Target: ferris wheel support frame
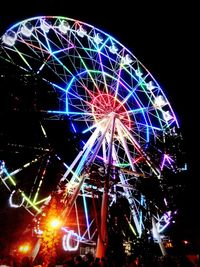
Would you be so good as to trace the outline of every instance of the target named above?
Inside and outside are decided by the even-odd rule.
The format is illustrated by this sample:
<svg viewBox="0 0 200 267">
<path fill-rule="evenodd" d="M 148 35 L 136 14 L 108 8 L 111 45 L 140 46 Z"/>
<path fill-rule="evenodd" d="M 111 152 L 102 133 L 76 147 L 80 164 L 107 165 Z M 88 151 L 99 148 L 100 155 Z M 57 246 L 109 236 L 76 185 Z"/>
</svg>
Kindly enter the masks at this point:
<svg viewBox="0 0 200 267">
<path fill-rule="evenodd" d="M 96 257 L 101 258 L 106 256 L 106 253 L 108 245 L 108 235 L 107 222 L 108 212 L 109 194 L 108 196 L 109 190 L 109 180 L 111 168 L 112 160 L 113 143 L 113 139 L 115 127 L 115 114 L 112 114 L 111 130 L 110 137 L 109 147 L 108 154 L 107 169 L 104 180 L 104 188 L 102 200 L 101 209 L 101 220 L 100 233 L 98 233 L 97 247 L 96 250 Z"/>
</svg>

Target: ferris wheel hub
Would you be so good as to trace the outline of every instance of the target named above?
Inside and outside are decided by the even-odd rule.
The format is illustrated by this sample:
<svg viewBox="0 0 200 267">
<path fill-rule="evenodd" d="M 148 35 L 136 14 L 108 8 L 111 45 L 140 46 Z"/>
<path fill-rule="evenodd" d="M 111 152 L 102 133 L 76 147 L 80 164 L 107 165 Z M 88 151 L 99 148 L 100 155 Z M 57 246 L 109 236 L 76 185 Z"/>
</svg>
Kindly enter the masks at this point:
<svg viewBox="0 0 200 267">
<path fill-rule="evenodd" d="M 94 97 L 92 101 L 92 111 L 95 121 L 98 122 L 105 118 L 112 116 L 115 116 L 119 118 L 125 126 L 126 125 L 129 129 L 131 126 L 131 120 L 129 115 L 128 114 L 127 110 L 122 101 L 121 101 L 115 96 L 107 93 L 103 93 Z"/>
</svg>

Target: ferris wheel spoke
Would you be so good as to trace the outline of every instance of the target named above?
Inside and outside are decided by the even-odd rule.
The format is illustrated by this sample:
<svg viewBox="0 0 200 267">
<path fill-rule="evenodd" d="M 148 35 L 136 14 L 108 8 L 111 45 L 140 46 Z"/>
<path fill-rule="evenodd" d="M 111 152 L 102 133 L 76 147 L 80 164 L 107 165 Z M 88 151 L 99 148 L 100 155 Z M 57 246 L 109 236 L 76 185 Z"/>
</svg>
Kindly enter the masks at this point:
<svg viewBox="0 0 200 267">
<path fill-rule="evenodd" d="M 115 99 L 117 99 L 118 95 L 118 90 L 120 85 L 121 77 L 122 66 L 120 63 L 119 69 L 117 71 L 117 78 L 115 90 L 114 95 Z"/>
<path fill-rule="evenodd" d="M 138 211 L 138 207 L 136 204 L 135 199 L 133 196 L 131 187 L 129 184 L 125 174 L 121 172 L 119 174 L 120 181 L 122 185 L 123 190 L 129 203 L 131 208 L 131 212 L 135 226 L 137 230 L 137 234 L 135 234 L 141 236 L 141 226 L 139 222 L 138 216 L 139 212 Z M 113 148 L 113 153 L 114 159 L 116 162 L 116 164 L 120 164 L 120 161 L 119 156 L 115 148 Z"/>
<path fill-rule="evenodd" d="M 119 136 L 125 150 L 125 152 L 127 155 L 129 162 L 130 165 L 133 171 L 135 171 L 135 166 L 133 165 L 133 161 L 131 155 L 130 155 L 128 147 L 124 137 L 123 138 L 122 130 L 121 130 L 117 119 L 116 121 L 116 125 Z"/>
<path fill-rule="evenodd" d="M 70 181 L 67 185 L 67 189 L 66 189 L 69 194 L 71 194 L 71 197 L 66 199 L 66 207 L 63 212 L 63 216 L 68 216 L 76 199 L 87 176 L 91 165 L 95 159 L 104 139 L 107 132 L 110 127 L 111 122 L 112 118 L 107 122 L 107 125 L 104 131 L 100 137 L 96 144 L 93 152 L 91 156 L 87 162 L 87 164 L 86 161 L 88 158 L 89 153 L 91 153 L 91 150 L 93 146 L 93 143 L 89 145 L 78 165 L 75 172 L 73 172 L 73 175 Z M 83 169 L 86 172 L 79 176 L 78 176 Z M 96 137 L 95 140 L 93 141 L 96 141 Z M 86 163 L 86 166 L 84 166 L 85 164 Z"/>
<path fill-rule="evenodd" d="M 153 163 L 150 161 L 149 157 L 145 155 L 145 154 L 140 147 L 140 146 L 133 136 L 130 133 L 119 120 L 120 125 L 125 132 L 128 136 L 132 142 L 134 146 L 139 153 L 144 159 L 146 162 L 151 168 L 154 173 L 157 177 L 159 180 L 160 178 L 160 171 L 157 166 L 156 168 Z"/>
<path fill-rule="evenodd" d="M 92 76 L 89 69 L 86 64 L 84 60 L 82 58 L 80 54 L 78 53 L 79 58 L 81 63 L 82 63 L 90 78 L 97 91 L 100 93 L 99 88 L 97 85 L 95 80 Z"/>
<path fill-rule="evenodd" d="M 101 70 L 103 77 L 103 81 L 105 88 L 106 93 L 108 94 L 108 89 L 107 82 L 105 76 L 104 66 L 102 60 L 103 62 L 100 52 L 98 52 L 99 61 Z"/>
<path fill-rule="evenodd" d="M 74 174 L 73 169 L 79 160 L 84 154 L 87 149 L 88 151 L 88 146 L 90 150 L 91 148 L 91 147 L 95 141 L 98 136 L 99 132 L 99 130 L 97 127 L 95 130 L 88 140 L 85 144 L 83 148 L 79 153 L 75 159 L 70 166 L 71 167 L 67 167 L 68 170 L 66 172 L 61 179 L 61 181 L 63 181 L 67 178 L 70 173 Z M 71 180 L 72 184 L 74 181 Z"/>
</svg>

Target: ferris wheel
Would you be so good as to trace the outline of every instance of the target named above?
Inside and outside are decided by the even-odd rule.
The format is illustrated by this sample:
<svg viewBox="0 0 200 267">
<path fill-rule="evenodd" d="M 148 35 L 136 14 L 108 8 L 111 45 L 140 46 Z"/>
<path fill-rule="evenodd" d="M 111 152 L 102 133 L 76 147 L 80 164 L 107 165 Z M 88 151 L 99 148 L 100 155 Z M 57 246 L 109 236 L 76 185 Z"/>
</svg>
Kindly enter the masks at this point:
<svg viewBox="0 0 200 267">
<path fill-rule="evenodd" d="M 18 151 L 18 161 L 1 158 L 1 180 L 10 192 L 9 200 L 12 207 L 24 207 L 29 213 L 35 217 L 39 216 L 52 200 L 52 191 L 55 196 L 59 196 L 62 217 L 66 218 L 63 230 L 77 241 L 76 245 L 82 242 L 88 244 L 97 242 L 98 249 L 102 251 L 107 235 L 107 224 L 120 224 L 112 218 L 117 217 L 115 210 L 123 206 L 122 217 L 131 230 L 134 236 L 140 237 L 149 230 L 159 242 L 161 233 L 168 225 L 172 219 L 173 215 L 168 204 L 168 196 L 163 184 L 163 170 L 168 169 L 174 172 L 177 170 L 175 155 L 166 144 L 167 137 L 176 136 L 179 125 L 174 112 L 163 90 L 152 75 L 131 51 L 110 35 L 97 28 L 84 22 L 65 17 L 53 16 L 40 16 L 23 20 L 9 28 L 1 38 L 1 51 L 0 56 L 11 69 L 21 83 L 20 90 L 25 85 L 24 92 L 31 89 L 33 100 L 29 106 L 29 112 L 25 116 L 30 116 L 23 125 L 32 118 L 35 124 L 31 132 L 37 131 L 37 136 L 41 137 L 39 143 L 37 138 L 30 144 L 23 144 L 23 139 L 17 144 L 10 142 L 13 150 Z M 60 142 L 59 128 L 50 128 L 54 122 L 68 122 L 63 128 L 66 133 L 78 138 L 78 145 L 72 153 L 68 147 L 74 148 L 70 143 L 63 145 L 67 159 L 51 146 L 49 139 L 52 129 L 57 132 L 55 143 Z M 21 116 L 22 105 L 13 105 L 14 110 Z M 98 223 L 98 213 L 100 209 L 100 223 Z M 118 204 L 125 200 L 126 205 Z M 65 235 L 65 244 L 69 241 Z M 23 92 L 20 97 L 24 97 Z"/>
</svg>

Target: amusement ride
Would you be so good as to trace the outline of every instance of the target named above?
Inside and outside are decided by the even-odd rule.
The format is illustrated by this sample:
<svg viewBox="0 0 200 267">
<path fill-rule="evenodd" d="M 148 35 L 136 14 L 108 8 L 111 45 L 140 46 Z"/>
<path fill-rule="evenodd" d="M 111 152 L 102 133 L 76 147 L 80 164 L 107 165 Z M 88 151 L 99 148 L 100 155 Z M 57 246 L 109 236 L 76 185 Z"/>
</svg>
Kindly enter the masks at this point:
<svg viewBox="0 0 200 267">
<path fill-rule="evenodd" d="M 182 171 L 177 162 L 178 145 L 176 140 L 180 140 L 180 127 L 174 111 L 161 87 L 154 77 L 136 57 L 124 45 L 107 33 L 87 23 L 70 18 L 58 16 L 39 16 L 22 20 L 6 30 L 0 40 L 0 58 L 3 63 L 1 81 L 6 83 L 13 79 L 14 85 L 1 94 L 7 98 L 7 103 L 3 100 L 1 109 L 5 112 L 4 120 L 12 119 L 15 126 L 9 124 L 5 141 L 5 145 L 12 155 L 1 158 L 0 171 L 1 183 L 7 188 L 10 207 L 24 209 L 33 217 L 34 226 L 33 231 L 40 241 L 43 231 L 42 226 L 53 201 L 62 224 L 62 244 L 64 251 L 76 250 L 81 246 L 93 246 L 97 257 L 105 256 L 113 238 L 120 233 L 122 244 L 145 237 L 154 241 L 158 244 L 163 255 L 167 254 L 162 240 L 166 229 L 172 222 L 176 211 L 172 205 L 168 176 Z M 38 253 L 40 246 L 38 242 L 34 253 Z"/>
</svg>

